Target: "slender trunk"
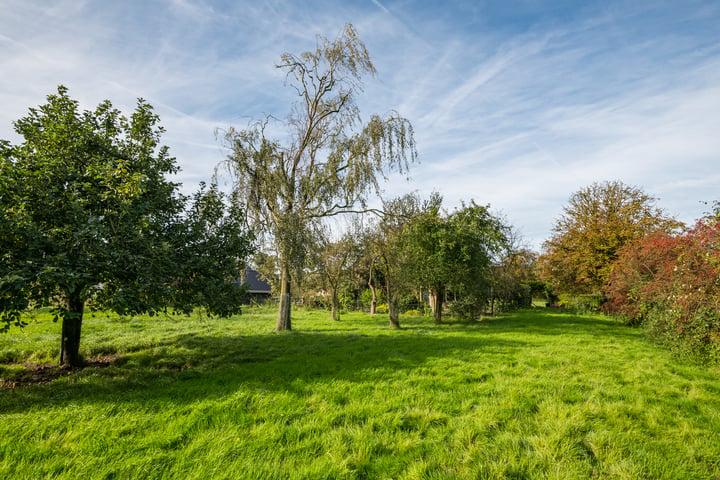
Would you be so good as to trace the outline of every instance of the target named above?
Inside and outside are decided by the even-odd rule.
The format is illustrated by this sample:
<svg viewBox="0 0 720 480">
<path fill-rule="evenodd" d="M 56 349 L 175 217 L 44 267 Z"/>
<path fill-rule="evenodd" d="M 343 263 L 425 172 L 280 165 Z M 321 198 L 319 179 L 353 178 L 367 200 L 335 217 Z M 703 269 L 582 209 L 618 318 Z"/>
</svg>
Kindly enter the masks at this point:
<svg viewBox="0 0 720 480">
<path fill-rule="evenodd" d="M 390 328 L 396 329 L 400 328 L 399 315 L 399 296 L 397 292 L 392 288 L 389 281 L 388 281 L 386 285 L 387 289 L 388 309 L 389 316 Z"/>
<path fill-rule="evenodd" d="M 428 300 L 431 310 L 432 314 L 435 315 L 437 307 L 437 293 L 435 290 L 431 290 L 428 296 Z"/>
<path fill-rule="evenodd" d="M 287 261 L 281 259 L 281 287 L 277 320 L 275 331 L 291 330 L 291 312 L 290 269 Z"/>
<path fill-rule="evenodd" d="M 491 316 L 495 317 L 495 300 L 494 289 L 491 285 L 490 291 L 491 303 Z"/>
<path fill-rule="evenodd" d="M 84 299 L 78 290 L 68 295 L 68 310 L 63 317 L 62 326 L 60 364 L 74 366 L 79 366 L 82 362 L 79 353 L 82 323 L 84 308 Z"/>
<path fill-rule="evenodd" d="M 436 285 L 433 291 L 433 296 L 435 297 L 435 301 L 436 305 L 434 311 L 434 324 L 442 324 L 442 308 L 444 293 L 444 289 L 442 285 Z"/>
<path fill-rule="evenodd" d="M 337 291 L 336 289 L 333 289 L 331 293 L 331 315 L 333 321 L 339 321 L 339 301 Z"/>
<path fill-rule="evenodd" d="M 371 266 L 368 284 L 372 296 L 370 306 L 370 315 L 376 315 L 377 298 L 376 289 L 373 283 L 373 271 Z"/>
</svg>

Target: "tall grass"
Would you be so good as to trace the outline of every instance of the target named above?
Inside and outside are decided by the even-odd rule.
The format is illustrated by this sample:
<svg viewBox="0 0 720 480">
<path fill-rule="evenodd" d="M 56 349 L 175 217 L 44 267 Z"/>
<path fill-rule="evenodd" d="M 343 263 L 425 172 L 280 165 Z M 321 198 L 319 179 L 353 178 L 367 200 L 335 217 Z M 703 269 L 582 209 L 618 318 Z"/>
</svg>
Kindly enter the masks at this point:
<svg viewBox="0 0 720 480">
<path fill-rule="evenodd" d="M 502 478 L 720 478 L 720 371 L 684 363 L 643 338 L 642 333 L 602 316 L 580 316 L 554 311 L 532 310 L 474 323 L 452 323 L 436 327 L 428 317 L 404 317 L 401 331 L 388 330 L 385 316 L 346 314 L 339 323 L 330 321 L 328 312 L 297 311 L 292 332 L 273 333 L 273 311 L 251 310 L 243 316 L 224 320 L 194 317 L 120 318 L 106 315 L 86 319 L 82 346 L 86 357 L 111 356 L 112 364 L 67 373 L 50 383 L 0 390 L 0 478 L 399 478 L 403 479 Z M 6 381 L 17 377 L 24 367 L 7 362 L 44 361 L 56 357 L 59 327 L 41 317 L 25 329 L 0 336 L 1 375 Z"/>
</svg>

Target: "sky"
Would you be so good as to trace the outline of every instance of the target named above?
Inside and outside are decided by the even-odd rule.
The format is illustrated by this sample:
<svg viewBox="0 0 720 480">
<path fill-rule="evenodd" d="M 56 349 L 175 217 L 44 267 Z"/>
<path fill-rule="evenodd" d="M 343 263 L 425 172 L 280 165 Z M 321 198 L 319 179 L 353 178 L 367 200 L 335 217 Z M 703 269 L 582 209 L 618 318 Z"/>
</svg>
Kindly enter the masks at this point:
<svg viewBox="0 0 720 480">
<path fill-rule="evenodd" d="M 242 128 L 267 113 L 281 119 L 289 113 L 295 95 L 276 66 L 282 53 L 299 53 L 315 48 L 317 35 L 335 38 L 348 21 L 354 25 L 371 56 L 378 75 L 365 79 L 364 92 L 357 99 L 362 119 L 396 110 L 413 124 L 419 161 L 411 166 L 410 180 L 394 176 L 383 187 L 386 198 L 414 191 L 424 197 L 439 191 L 449 211 L 472 200 L 505 217 L 530 247 L 538 251 L 573 193 L 596 182 L 620 180 L 657 198 L 657 205 L 681 221 L 692 223 L 711 208 L 701 202 L 720 200 L 720 1 L 636 1 L 465 0 L 453 1 L 403 0 L 212 1 L 208 0 L 0 0 L 0 138 L 20 143 L 12 124 L 63 84 L 84 109 L 92 109 L 107 98 L 129 116 L 140 96 L 154 106 L 166 131 L 163 140 L 182 169 L 177 179 L 188 194 L 202 181 L 208 181 L 228 153 L 215 133 L 229 127 Z"/>
</svg>

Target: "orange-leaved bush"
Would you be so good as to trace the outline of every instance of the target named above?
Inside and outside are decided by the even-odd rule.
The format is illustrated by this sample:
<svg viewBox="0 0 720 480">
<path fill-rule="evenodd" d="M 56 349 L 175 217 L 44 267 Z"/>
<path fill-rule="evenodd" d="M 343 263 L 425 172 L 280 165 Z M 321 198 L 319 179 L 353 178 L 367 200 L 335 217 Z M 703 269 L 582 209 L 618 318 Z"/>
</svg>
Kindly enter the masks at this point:
<svg viewBox="0 0 720 480">
<path fill-rule="evenodd" d="M 609 301 L 604 306 L 606 311 L 623 316 L 629 324 L 644 324 L 654 334 L 674 349 L 689 352 L 705 361 L 720 362 L 720 223 L 708 218 L 701 221 L 692 229 L 679 236 L 657 233 L 649 236 L 622 249 L 615 263 L 605 291 Z"/>
</svg>

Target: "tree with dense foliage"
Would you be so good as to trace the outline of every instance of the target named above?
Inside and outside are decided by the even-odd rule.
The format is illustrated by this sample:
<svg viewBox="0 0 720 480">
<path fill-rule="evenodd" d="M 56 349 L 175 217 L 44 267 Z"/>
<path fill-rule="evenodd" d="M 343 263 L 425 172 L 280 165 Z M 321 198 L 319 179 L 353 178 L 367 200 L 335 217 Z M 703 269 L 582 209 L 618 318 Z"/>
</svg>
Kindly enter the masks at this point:
<svg viewBox="0 0 720 480">
<path fill-rule="evenodd" d="M 491 268 L 509 247 L 509 241 L 510 227 L 506 225 L 502 219 L 492 214 L 487 206 L 476 205 L 472 200 L 469 205 L 464 204 L 450 216 L 451 221 L 460 249 L 455 271 L 456 279 L 452 285 L 454 293 L 458 300 L 454 302 L 454 311 L 459 314 L 475 318 L 476 314 L 484 308 L 492 297 L 491 290 L 493 277 Z"/>
<path fill-rule="evenodd" d="M 430 291 L 431 301 L 430 301 L 436 325 L 442 323 L 442 303 L 444 299 L 446 286 L 451 283 L 454 277 L 456 245 L 454 234 L 446 215 L 441 211 L 442 197 L 435 192 L 428 201 L 424 202 L 420 212 L 411 220 L 400 237 L 400 247 L 403 251 L 404 263 L 403 270 L 410 284 L 419 289 Z"/>
<path fill-rule="evenodd" d="M 608 312 L 622 316 L 628 324 L 643 325 L 673 349 L 687 351 L 703 360 L 716 363 L 720 362 L 720 222 L 709 216 L 687 232 L 676 236 L 660 233 L 652 235 L 622 249 L 614 265 L 609 284 L 605 291 L 609 301 L 603 307 Z"/>
<path fill-rule="evenodd" d="M 507 249 L 498 262 L 492 266 L 492 287 L 491 312 L 495 312 L 496 302 L 503 309 L 528 308 L 532 303 L 533 293 L 544 292 L 544 287 L 538 279 L 537 274 L 537 253 L 525 248 L 511 248 Z"/>
<path fill-rule="evenodd" d="M 293 266 L 305 264 L 307 226 L 318 219 L 349 212 L 364 206 L 368 194 L 379 189 L 378 181 L 392 170 L 405 172 L 416 156 L 411 123 L 394 112 L 385 118 L 374 114 L 367 123 L 358 128 L 360 117 L 355 97 L 362 89 L 362 77 L 375 74 L 375 70 L 365 47 L 349 23 L 333 42 L 324 37 L 318 37 L 316 50 L 303 53 L 298 56 L 287 53 L 282 55 L 279 67 L 286 72 L 288 82 L 300 97 L 285 121 L 291 139 L 286 143 L 268 137 L 269 117 L 241 130 L 229 129 L 224 137 L 232 151 L 227 162 L 235 180 L 235 195 L 247 205 L 247 215 L 251 225 L 271 239 L 279 257 L 280 279 L 280 300 L 276 330 L 291 330 L 291 277 Z"/>
<path fill-rule="evenodd" d="M 672 279 L 678 253 L 679 238 L 665 232 L 656 232 L 623 247 L 618 253 L 618 257 L 613 264 L 612 272 L 604 291 L 607 301 L 602 307 L 604 311 L 623 317 L 628 325 L 640 325 L 648 314 L 657 308 L 664 308 Z"/>
<path fill-rule="evenodd" d="M 22 324 L 21 312 L 37 306 L 53 305 L 56 319 L 62 319 L 61 364 L 80 364 L 79 350 L 83 312 L 88 301 L 93 308 L 110 309 L 122 314 L 158 312 L 170 306 L 186 311 L 196 305 L 206 305 L 212 313 L 226 315 L 237 311 L 238 288 L 231 285 L 251 244 L 236 218 L 241 208 L 234 203 L 228 212 L 216 187 L 196 193 L 189 211 L 185 211 L 186 199 L 178 193 L 178 186 L 165 177 L 178 171 L 176 162 L 158 142 L 163 131 L 151 106 L 141 99 L 128 120 L 106 100 L 93 111 L 79 112 L 78 102 L 70 98 L 65 87 L 59 86 L 57 94 L 47 96 L 47 104 L 29 110 L 29 115 L 15 122 L 15 130 L 25 140 L 17 147 L 3 141 L 0 151 L 0 253 L 0 310 L 3 327 Z"/>
<path fill-rule="evenodd" d="M 377 269 L 383 282 L 383 288 L 388 304 L 389 323 L 391 328 L 399 328 L 399 302 L 401 293 L 408 287 L 408 277 L 405 268 L 406 264 L 405 253 L 401 247 L 401 236 L 411 222 L 421 211 L 420 201 L 416 195 L 412 194 L 405 195 L 383 202 L 383 214 L 368 230 L 365 241 L 366 245 L 365 254 L 369 260 L 371 271 Z M 373 284 L 372 278 L 369 284 Z"/>
<path fill-rule="evenodd" d="M 638 188 L 629 186 L 617 181 L 593 184 L 574 193 L 554 227 L 552 238 L 544 243 L 540 264 L 542 277 L 553 284 L 557 291 L 574 294 L 599 294 L 607 283 L 613 261 L 617 258 L 619 249 L 655 231 L 672 231 L 681 225 L 655 206 L 656 200 Z"/>
<path fill-rule="evenodd" d="M 408 282 L 417 288 L 429 290 L 435 323 L 442 323 L 442 304 L 449 287 L 467 308 L 473 305 L 477 308 L 487 297 L 486 291 L 490 283 L 491 265 L 499 253 L 507 246 L 507 229 L 499 219 L 490 213 L 488 207 L 478 206 L 473 202 L 450 214 L 443 214 L 440 209 L 442 198 L 435 193 L 423 206 L 420 213 L 415 216 L 401 235 L 400 243 L 404 256 L 404 271 Z"/>
</svg>

